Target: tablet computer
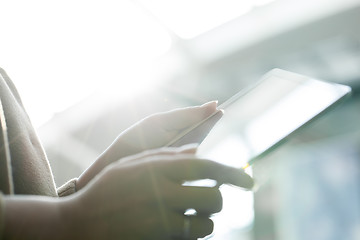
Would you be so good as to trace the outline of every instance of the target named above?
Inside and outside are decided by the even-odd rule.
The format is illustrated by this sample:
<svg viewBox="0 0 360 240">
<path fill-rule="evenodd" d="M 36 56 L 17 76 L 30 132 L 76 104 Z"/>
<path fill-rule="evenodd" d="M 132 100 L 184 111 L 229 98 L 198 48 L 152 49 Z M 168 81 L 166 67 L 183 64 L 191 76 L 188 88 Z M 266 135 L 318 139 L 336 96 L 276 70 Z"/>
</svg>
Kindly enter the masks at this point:
<svg viewBox="0 0 360 240">
<path fill-rule="evenodd" d="M 248 88 L 241 91 L 222 104 L 217 108 L 223 110 L 224 114 L 217 112 L 195 125 L 180 133 L 177 137 L 167 144 L 167 146 L 178 146 L 193 142 L 201 143 L 198 151 L 199 155 L 223 162 L 233 166 L 245 168 L 277 147 L 300 129 L 329 110 L 350 95 L 352 89 L 348 86 L 327 82 L 280 69 L 273 69 L 267 73 L 256 83 Z M 203 132 L 215 125 L 207 136 Z"/>
</svg>

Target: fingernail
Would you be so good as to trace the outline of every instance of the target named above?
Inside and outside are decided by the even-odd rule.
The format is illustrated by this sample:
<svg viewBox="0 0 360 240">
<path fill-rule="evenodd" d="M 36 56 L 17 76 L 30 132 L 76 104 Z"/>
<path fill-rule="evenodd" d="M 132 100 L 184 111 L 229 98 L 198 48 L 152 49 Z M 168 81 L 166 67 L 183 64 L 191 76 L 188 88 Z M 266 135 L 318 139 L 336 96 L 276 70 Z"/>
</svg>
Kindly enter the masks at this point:
<svg viewBox="0 0 360 240">
<path fill-rule="evenodd" d="M 180 152 L 193 149 L 197 149 L 199 145 L 198 143 L 192 143 L 184 145 L 180 147 L 179 146 L 179 150 Z"/>
<path fill-rule="evenodd" d="M 213 100 L 215 101 L 211 101 L 206 103 L 200 106 L 203 107 L 204 107 L 215 104 L 217 107 L 218 101 L 219 100 Z"/>
<path fill-rule="evenodd" d="M 259 190 L 260 186 L 255 180 L 253 186 L 250 190 L 249 188 L 249 190 L 255 193 Z"/>
<path fill-rule="evenodd" d="M 245 187 L 246 189 L 251 191 L 251 189 L 252 191 L 255 185 L 255 182 L 253 178 L 249 176 L 247 180 L 246 184 L 243 184 L 247 186 Z"/>
</svg>

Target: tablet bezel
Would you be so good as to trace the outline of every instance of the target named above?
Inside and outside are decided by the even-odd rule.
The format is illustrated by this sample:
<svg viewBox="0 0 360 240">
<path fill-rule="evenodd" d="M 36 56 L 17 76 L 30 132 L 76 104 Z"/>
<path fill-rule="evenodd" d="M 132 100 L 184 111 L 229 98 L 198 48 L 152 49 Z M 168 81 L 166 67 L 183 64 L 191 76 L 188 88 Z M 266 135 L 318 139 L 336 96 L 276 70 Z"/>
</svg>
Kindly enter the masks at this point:
<svg viewBox="0 0 360 240">
<path fill-rule="evenodd" d="M 263 157 L 282 144 L 296 133 L 326 113 L 330 111 L 336 106 L 351 95 L 351 88 L 348 86 L 316 79 L 310 77 L 295 73 L 276 68 L 264 74 L 262 78 L 254 84 L 240 91 L 236 94 L 220 105 L 218 106 L 218 110 L 225 109 L 244 96 L 249 93 L 253 90 L 258 86 L 264 82 L 270 77 L 278 77 L 284 79 L 288 79 L 294 81 L 305 81 L 309 80 L 316 81 L 331 85 L 341 92 L 342 95 L 337 99 L 328 106 L 295 129 L 280 139 L 263 151 L 257 155 L 249 159 L 246 164 L 251 165 L 257 160 Z M 218 111 L 217 111 L 212 114 L 203 120 L 182 132 L 166 145 L 168 147 L 174 146 L 178 142 L 187 135 L 203 124 L 216 115 Z"/>
</svg>

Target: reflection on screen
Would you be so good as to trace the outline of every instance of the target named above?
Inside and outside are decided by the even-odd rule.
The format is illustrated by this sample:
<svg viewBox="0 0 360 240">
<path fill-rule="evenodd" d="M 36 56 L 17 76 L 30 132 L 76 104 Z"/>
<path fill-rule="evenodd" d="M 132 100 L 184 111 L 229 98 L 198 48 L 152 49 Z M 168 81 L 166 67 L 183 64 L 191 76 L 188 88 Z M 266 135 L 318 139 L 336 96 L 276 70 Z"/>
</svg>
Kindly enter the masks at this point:
<svg viewBox="0 0 360 240">
<path fill-rule="evenodd" d="M 244 95 L 236 99 L 230 99 L 229 102 L 223 103 L 225 112 L 224 116 L 217 124 L 199 148 L 199 154 L 232 166 L 240 167 L 250 160 L 269 149 L 285 137 L 313 118 L 335 102 L 350 90 L 341 86 L 307 78 L 287 79 L 276 76 L 270 76 Z"/>
</svg>

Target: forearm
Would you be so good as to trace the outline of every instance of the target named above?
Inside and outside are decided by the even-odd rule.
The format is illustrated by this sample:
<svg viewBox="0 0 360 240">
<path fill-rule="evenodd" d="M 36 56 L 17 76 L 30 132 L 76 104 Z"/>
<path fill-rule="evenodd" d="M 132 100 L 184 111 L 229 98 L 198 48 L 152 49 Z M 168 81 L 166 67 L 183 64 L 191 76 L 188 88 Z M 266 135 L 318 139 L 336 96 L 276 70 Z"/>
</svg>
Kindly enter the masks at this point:
<svg viewBox="0 0 360 240">
<path fill-rule="evenodd" d="M 68 234 L 67 233 L 68 228 L 66 225 L 66 209 L 64 206 L 63 201 L 57 198 L 32 196 L 9 196 L 4 198 L 4 225 L 4 240 L 13 239 L 56 239 L 67 239 Z"/>
</svg>

